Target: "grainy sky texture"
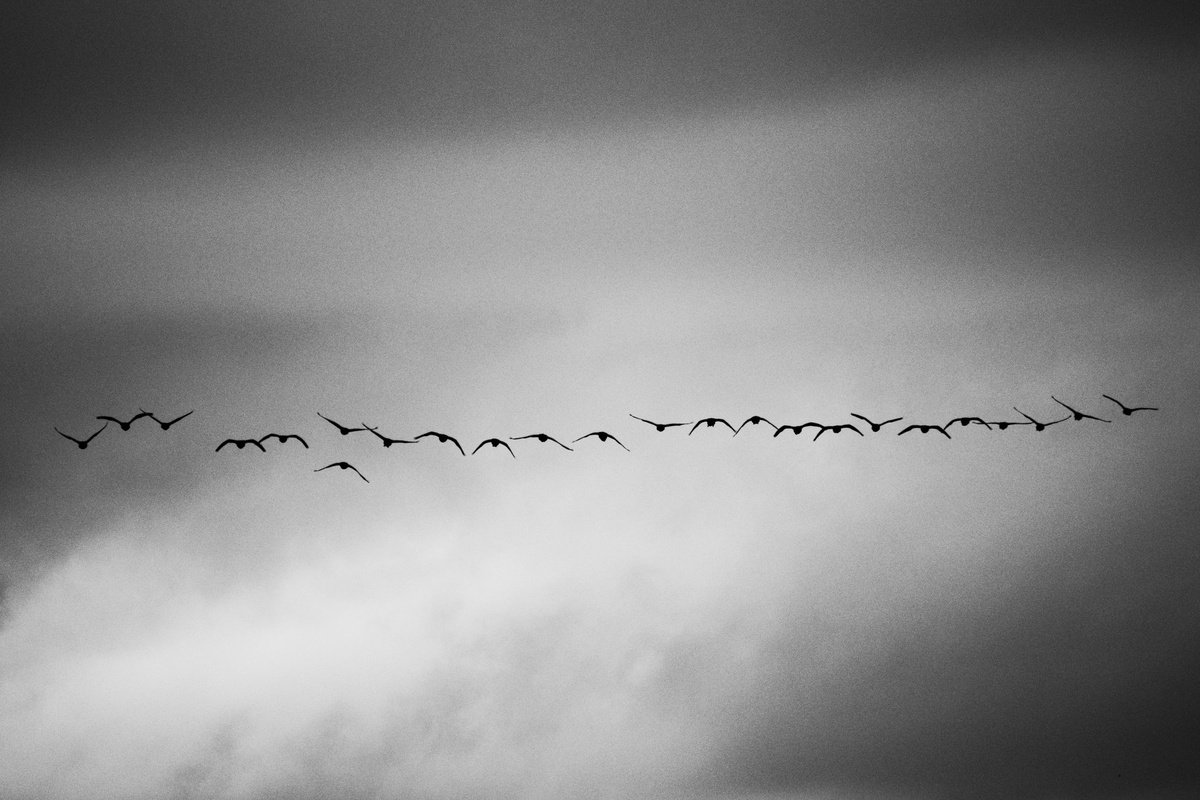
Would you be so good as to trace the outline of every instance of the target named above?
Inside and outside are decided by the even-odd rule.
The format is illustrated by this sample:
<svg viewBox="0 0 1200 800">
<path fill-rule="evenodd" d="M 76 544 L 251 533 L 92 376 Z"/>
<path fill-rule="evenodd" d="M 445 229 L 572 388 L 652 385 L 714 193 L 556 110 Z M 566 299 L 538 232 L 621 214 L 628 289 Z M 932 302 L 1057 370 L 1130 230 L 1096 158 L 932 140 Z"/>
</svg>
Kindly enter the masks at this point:
<svg viewBox="0 0 1200 800">
<path fill-rule="evenodd" d="M 1200 788 L 1200 527 L 1195 397 L 1200 385 L 1200 60 L 1195 13 L 1183 5 L 880 3 L 92 3 L 31 4 L 0 29 L 0 257 L 6 284 L 0 303 L 0 794 L 14 798 L 1069 798 L 1193 797 Z M 905 421 L 876 432 L 772 437 L 764 427 L 656 430 L 631 418 L 853 422 L 850 412 Z M 570 452 L 528 439 L 466 457 L 429 439 L 385 449 L 371 434 L 340 435 L 316 413 L 403 439 L 433 429 L 458 435 L 468 453 L 483 439 L 546 432 L 564 441 L 606 429 L 630 448 L 585 438 Z M 1070 420 L 1046 429 L 894 435 L 909 422 L 1063 416 L 1050 394 L 1112 423 Z M 143 407 L 165 418 L 196 412 L 166 432 L 144 418 L 125 431 L 111 424 L 83 451 L 53 430 L 81 436 Z M 213 449 L 222 439 L 274 433 L 301 433 L 311 445 L 268 443 L 266 452 Z M 1161 410 L 1124 416 L 1103 394 Z M 315 468 L 349 460 L 370 479 Z"/>
</svg>

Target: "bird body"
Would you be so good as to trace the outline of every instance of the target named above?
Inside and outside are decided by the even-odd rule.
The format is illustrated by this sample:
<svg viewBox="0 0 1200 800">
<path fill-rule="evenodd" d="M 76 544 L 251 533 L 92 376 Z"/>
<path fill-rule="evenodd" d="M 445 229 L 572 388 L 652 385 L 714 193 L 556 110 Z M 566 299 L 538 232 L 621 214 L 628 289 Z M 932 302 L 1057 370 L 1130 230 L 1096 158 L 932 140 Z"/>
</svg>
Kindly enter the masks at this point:
<svg viewBox="0 0 1200 800">
<path fill-rule="evenodd" d="M 85 439 L 79 439 L 64 433 L 56 427 L 53 429 L 60 435 L 76 444 L 81 449 L 86 449 L 89 443 L 107 427 L 108 422 L 105 422 L 104 426 L 103 426 Z"/>
<path fill-rule="evenodd" d="M 168 430 L 171 426 L 194 413 L 194 409 L 173 419 L 166 421 L 158 419 L 153 413 L 146 412 L 142 409 L 138 410 L 147 415 L 155 422 L 159 424 L 162 430 Z"/>
<path fill-rule="evenodd" d="M 466 454 L 458 440 L 454 437 L 446 434 L 434 431 L 430 431 L 414 437 L 415 440 L 419 440 L 426 437 L 433 436 L 437 438 L 440 443 L 450 442 L 454 444 L 465 457 Z"/>
<path fill-rule="evenodd" d="M 757 426 L 760 423 L 764 423 L 774 431 L 778 429 L 776 425 L 775 425 L 765 418 L 757 415 L 755 415 L 748 418 L 741 423 L 735 431 L 734 434 L 736 436 L 744 426 L 748 424 Z"/>
<path fill-rule="evenodd" d="M 318 412 L 317 411 L 318 416 L 325 420 L 338 429 L 343 436 L 353 432 L 357 432 L 367 430 L 367 427 L 352 428 L 342 425 Z"/>
<path fill-rule="evenodd" d="M 494 448 L 500 446 L 504 446 L 515 459 L 515 454 L 506 442 L 498 438 L 490 438 L 482 441 L 477 446 L 472 452 L 472 456 L 481 448 L 489 444 Z"/>
<path fill-rule="evenodd" d="M 343 470 L 350 469 L 354 471 L 363 480 L 369 483 L 369 480 L 364 477 L 355 467 L 347 462 L 343 461 L 341 462 L 334 462 L 324 467 L 313 470 L 315 472 L 319 472 L 334 467 L 338 467 Z"/>
<path fill-rule="evenodd" d="M 879 432 L 883 426 L 903 419 L 903 417 L 893 418 L 877 423 L 873 422 L 864 416 L 851 411 L 850 415 L 864 421 L 870 425 L 872 432 Z"/>
<path fill-rule="evenodd" d="M 277 439 L 281 444 L 285 443 L 290 439 L 297 439 L 306 449 L 310 449 L 305 439 L 297 434 L 286 434 L 270 433 L 261 437 L 257 440 L 260 444 L 271 438 Z"/>
<path fill-rule="evenodd" d="M 617 438 L 611 434 L 604 431 L 596 431 L 584 435 L 572 441 L 573 444 L 583 439 L 593 436 L 597 437 L 602 442 L 606 441 L 610 439 L 628 452 L 630 450 L 622 444 Z"/>
<path fill-rule="evenodd" d="M 539 433 L 513 437 L 509 437 L 513 440 L 520 440 L 534 438 L 543 443 L 548 442 L 552 442 L 569 451 L 573 452 L 573 448 L 563 444 L 552 436 L 544 433 Z"/>
<path fill-rule="evenodd" d="M 105 415 L 98 415 L 96 419 L 114 422 L 118 424 L 123 431 L 128 431 L 133 422 L 142 417 L 151 416 L 150 412 L 140 411 L 127 421 L 123 421 L 111 416 Z"/>
<path fill-rule="evenodd" d="M 1052 422 L 1044 423 L 1038 421 L 1018 409 L 1014 405 L 1013 409 L 1029 420 L 1029 423 L 1035 425 L 1035 431 L 1039 432 L 1043 431 L 1046 427 L 1063 422 L 1071 418 L 1070 416 L 1059 419 Z M 1019 423 L 1010 423 L 1014 425 Z"/>
<path fill-rule="evenodd" d="M 838 425 L 830 425 L 832 426 L 821 425 L 821 430 L 818 431 L 813 441 L 816 441 L 826 430 L 838 435 L 842 429 L 849 429 L 861 436 L 864 435 L 853 424 L 840 424 Z"/>
<path fill-rule="evenodd" d="M 658 432 L 663 432 L 666 428 L 691 425 L 693 422 L 661 423 L 655 422 L 636 416 L 631 413 L 628 415 L 633 418 L 648 424 L 654 426 Z"/>
<path fill-rule="evenodd" d="M 690 436 L 696 429 L 702 425 L 705 425 L 710 428 L 714 427 L 718 422 L 729 428 L 735 436 L 737 431 L 736 431 L 730 423 L 724 419 L 720 418 L 703 418 L 695 423 L 689 433 Z"/>
<path fill-rule="evenodd" d="M 1127 407 L 1120 401 L 1113 397 L 1106 394 L 1102 394 L 1102 397 L 1106 398 L 1115 403 L 1122 409 L 1122 413 L 1126 416 L 1131 416 L 1134 412 L 1146 410 L 1156 411 L 1160 409 L 1156 407 Z"/>
<path fill-rule="evenodd" d="M 253 439 L 234 439 L 230 438 L 221 442 L 217 447 L 215 452 L 219 452 L 224 447 L 230 444 L 234 444 L 239 451 L 248 445 L 253 445 L 265 453 L 265 449 L 262 445 L 259 440 Z"/>
<path fill-rule="evenodd" d="M 952 438 L 942 426 L 925 424 L 913 424 L 900 431 L 897 435 L 902 435 L 912 430 L 917 429 L 923 434 L 927 433 L 932 430 L 936 430 L 949 439 Z"/>
<path fill-rule="evenodd" d="M 366 423 L 362 423 L 365 429 L 369 431 L 382 441 L 383 447 L 387 448 L 394 444 L 401 443 L 405 444 L 416 443 L 416 440 L 392 439 L 377 432 L 377 427 L 366 426 Z"/>
<path fill-rule="evenodd" d="M 1052 400 L 1065 408 L 1072 413 L 1073 419 L 1076 421 L 1080 421 L 1086 418 L 1095 420 L 1107 423 L 1111 423 L 1111 420 L 1102 419 L 1093 415 L 1088 414 L 1079 411 L 1066 404 L 1052 395 Z"/>
</svg>

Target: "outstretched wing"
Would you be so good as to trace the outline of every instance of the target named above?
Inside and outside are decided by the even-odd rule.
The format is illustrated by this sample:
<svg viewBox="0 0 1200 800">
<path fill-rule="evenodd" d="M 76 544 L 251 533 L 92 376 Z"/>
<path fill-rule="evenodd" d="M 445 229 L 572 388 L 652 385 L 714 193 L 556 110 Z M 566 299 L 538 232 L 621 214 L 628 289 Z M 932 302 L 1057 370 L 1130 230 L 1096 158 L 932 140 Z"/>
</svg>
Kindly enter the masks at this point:
<svg viewBox="0 0 1200 800">
<path fill-rule="evenodd" d="M 53 429 L 61 436 L 77 444 L 81 443 L 81 440 L 75 438 L 69 435 L 64 433 L 56 427 Z"/>
<path fill-rule="evenodd" d="M 898 436 L 906 433 L 912 430 L 920 428 L 920 426 L 914 424 L 909 426 L 898 432 Z"/>
<path fill-rule="evenodd" d="M 943 435 L 950 440 L 952 438 L 948 432 L 944 428 L 940 426 L 930 426 L 930 429 L 939 431 Z"/>
<path fill-rule="evenodd" d="M 847 424 L 842 426 L 845 429 L 851 430 L 858 434 L 858 435 L 863 436 L 862 432 L 857 429 L 853 424 Z"/>
<path fill-rule="evenodd" d="M 236 445 L 238 441 L 231 439 L 226 439 L 219 444 L 214 452 L 219 452 L 223 447 L 227 445 L 232 444 Z"/>
<path fill-rule="evenodd" d="M 370 482 L 365 477 L 357 468 L 350 464 L 346 463 L 344 468 L 348 468 L 354 471 L 357 475 L 365 481 L 363 482 Z"/>
</svg>

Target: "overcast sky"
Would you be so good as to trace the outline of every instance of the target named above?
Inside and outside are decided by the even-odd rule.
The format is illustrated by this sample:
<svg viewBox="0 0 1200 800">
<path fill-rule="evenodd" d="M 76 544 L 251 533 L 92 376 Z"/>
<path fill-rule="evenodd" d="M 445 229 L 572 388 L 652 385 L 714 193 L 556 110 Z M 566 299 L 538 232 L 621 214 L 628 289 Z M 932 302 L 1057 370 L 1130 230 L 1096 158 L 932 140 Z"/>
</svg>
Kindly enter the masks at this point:
<svg viewBox="0 0 1200 800">
<path fill-rule="evenodd" d="M 0 265 L 0 406 L 0 786 L 13 798 L 934 798 L 1193 797 L 1200 785 L 1198 441 L 1191 411 L 1199 384 L 1200 87 L 1194 11 L 1177 6 L 1010 3 L 401 3 L 91 4 L 31 5 L 0 30 Z M 853 422 L 850 412 L 904 421 L 864 436 L 652 428 L 631 418 Z M 386 449 L 370 434 L 342 436 L 316 413 L 403 439 L 432 429 L 457 435 L 468 453 L 483 439 L 546 432 L 564 441 L 605 429 L 630 449 L 590 437 L 565 450 L 528 439 L 466 457 L 430 439 Z M 907 423 L 1061 417 L 1051 394 L 1103 421 L 895 436 Z M 83 451 L 54 431 L 82 437 L 141 408 L 184 420 L 166 432 L 144 418 L 124 432 L 112 423 Z M 240 452 L 217 443 L 274 431 L 307 439 Z M 1101 394 L 1161 410 L 1126 416 Z M 368 477 L 313 469 L 346 459 Z"/>
</svg>

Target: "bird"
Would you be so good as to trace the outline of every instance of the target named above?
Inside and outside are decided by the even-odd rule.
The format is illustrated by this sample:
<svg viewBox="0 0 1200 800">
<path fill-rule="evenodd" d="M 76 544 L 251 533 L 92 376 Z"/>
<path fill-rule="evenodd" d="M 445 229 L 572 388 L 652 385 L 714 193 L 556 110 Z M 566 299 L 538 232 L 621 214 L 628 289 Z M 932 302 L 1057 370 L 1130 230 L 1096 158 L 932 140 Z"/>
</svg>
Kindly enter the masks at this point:
<svg viewBox="0 0 1200 800">
<path fill-rule="evenodd" d="M 735 437 L 745 425 L 749 424 L 757 426 L 760 423 L 764 423 L 774 430 L 779 429 L 775 425 L 765 418 L 757 415 L 748 418 L 739 425 L 734 433 Z"/>
<path fill-rule="evenodd" d="M 851 412 L 851 416 L 855 417 L 862 420 L 870 425 L 872 432 L 879 432 L 883 426 L 903 419 L 903 417 L 894 418 L 877 423 L 873 422 L 864 416 L 853 412 Z"/>
<path fill-rule="evenodd" d="M 154 421 L 159 424 L 162 430 L 168 430 L 171 426 L 194 413 L 194 409 L 174 419 L 168 421 L 164 421 L 157 418 L 153 413 L 147 412 L 139 408 L 142 413 L 146 414 Z"/>
<path fill-rule="evenodd" d="M 1068 420 L 1070 416 L 1059 419 L 1052 422 L 1044 423 L 1038 421 L 1021 411 L 1014 406 L 1013 408 L 1035 426 L 1035 431 L 1039 432 L 1043 431 L 1046 427 Z M 1010 423 L 1014 425 L 1019 423 Z"/>
<path fill-rule="evenodd" d="M 444 443 L 448 441 L 453 443 L 465 457 L 466 454 L 458 440 L 452 436 L 434 431 L 430 431 L 414 437 L 416 441 L 429 436 L 436 436 L 439 442 Z"/>
<path fill-rule="evenodd" d="M 610 439 L 629 452 L 629 449 L 625 446 L 613 435 L 604 431 L 596 431 L 584 435 L 572 441 L 574 443 L 591 436 L 595 436 L 602 442 L 606 441 Z"/>
<path fill-rule="evenodd" d="M 230 438 L 225 440 L 218 445 L 215 451 L 219 451 L 225 446 L 229 444 L 234 444 L 239 451 L 248 445 L 253 445 L 265 453 L 265 449 L 259 441 L 254 439 L 234 439 Z"/>
<path fill-rule="evenodd" d="M 862 437 L 863 435 L 853 424 L 840 424 L 831 426 L 821 425 L 821 430 L 818 431 L 813 441 L 820 438 L 818 437 L 828 430 L 835 434 L 840 433 L 841 430 L 848 429 L 853 431 Z"/>
<path fill-rule="evenodd" d="M 563 444 L 555 438 L 544 433 L 539 433 L 513 437 L 509 438 L 513 440 L 520 440 L 524 439 L 535 438 L 540 442 L 544 443 L 548 441 L 552 442 L 569 451 L 573 452 L 573 448 Z"/>
<path fill-rule="evenodd" d="M 736 430 L 725 420 L 721 418 L 703 418 L 695 423 L 689 433 L 690 436 L 696 429 L 702 425 L 706 425 L 710 428 L 715 426 L 715 424 L 719 422 L 723 424 L 731 430 L 736 436 Z"/>
<path fill-rule="evenodd" d="M 808 427 L 824 427 L 819 423 L 810 421 L 797 425 L 782 425 L 778 427 L 772 437 L 777 437 L 786 430 L 791 430 L 794 435 L 798 435 L 804 429 Z"/>
<path fill-rule="evenodd" d="M 366 423 L 362 423 L 365 429 L 371 432 L 382 441 L 383 447 L 388 448 L 393 444 L 402 443 L 406 444 L 411 443 L 416 443 L 416 440 L 395 439 L 379 434 L 376 427 L 371 427 L 366 425 Z"/>
<path fill-rule="evenodd" d="M 297 439 L 306 449 L 310 449 L 305 439 L 297 434 L 286 434 L 270 433 L 261 437 L 257 440 L 260 444 L 268 439 L 273 438 L 277 439 L 281 444 L 285 443 L 290 439 Z"/>
<path fill-rule="evenodd" d="M 343 436 L 353 432 L 367 430 L 366 426 L 358 428 L 350 428 L 342 425 L 325 416 L 319 412 L 317 413 L 320 417 L 336 427 Z"/>
<path fill-rule="evenodd" d="M 1111 423 L 1111 420 L 1102 419 L 1093 415 L 1088 414 L 1079 411 L 1066 404 L 1052 395 L 1052 399 L 1060 405 L 1072 412 L 1073 418 L 1076 421 L 1080 421 L 1087 418 L 1107 423 Z"/>
<path fill-rule="evenodd" d="M 490 438 L 482 441 L 472 452 L 472 456 L 481 448 L 485 445 L 490 444 L 494 448 L 500 446 L 504 446 L 515 459 L 515 454 L 506 442 L 498 438 Z"/>
<path fill-rule="evenodd" d="M 123 431 L 128 431 L 133 422 L 142 417 L 151 416 L 149 412 L 141 411 L 127 421 L 122 421 L 114 417 L 106 415 L 97 415 L 97 419 L 109 421 L 117 423 Z"/>
<path fill-rule="evenodd" d="M 1110 400 L 1120 406 L 1124 415 L 1128 416 L 1132 415 L 1135 411 L 1148 410 L 1156 411 L 1160 409 L 1156 407 L 1127 407 L 1120 401 L 1113 397 L 1103 393 L 1102 396 Z"/>
<path fill-rule="evenodd" d="M 931 430 L 935 430 L 941 433 L 948 439 L 952 438 L 941 425 L 913 424 L 900 431 L 897 435 L 902 435 L 912 430 L 917 429 L 923 434 L 927 433 Z"/>
<path fill-rule="evenodd" d="M 973 422 L 978 424 L 982 424 L 990 430 L 991 426 L 989 423 L 978 417 L 957 417 L 946 423 L 945 427 L 950 427 L 956 422 L 960 423 L 964 428 Z"/>
<path fill-rule="evenodd" d="M 347 462 L 343 461 L 341 462 L 335 462 L 321 468 L 313 470 L 315 472 L 319 472 L 334 467 L 338 467 L 343 470 L 350 469 L 354 471 L 363 480 L 369 483 L 369 480 L 364 477 L 355 467 Z"/>
<path fill-rule="evenodd" d="M 631 413 L 628 415 L 633 418 L 648 424 L 654 426 L 658 432 L 664 432 L 667 427 L 672 427 L 692 425 L 692 422 L 662 423 L 655 422 L 636 416 Z"/>
<path fill-rule="evenodd" d="M 1002 431 L 1006 429 L 1009 426 L 1029 425 L 1033 423 L 1029 422 L 1009 421 L 993 421 L 988 424 L 997 428 Z"/>
<path fill-rule="evenodd" d="M 103 426 L 91 435 L 86 438 L 81 440 L 64 433 L 56 427 L 53 429 L 62 436 L 77 444 L 80 449 L 86 449 L 89 443 L 107 427 L 108 423 L 107 421 Z"/>
</svg>

